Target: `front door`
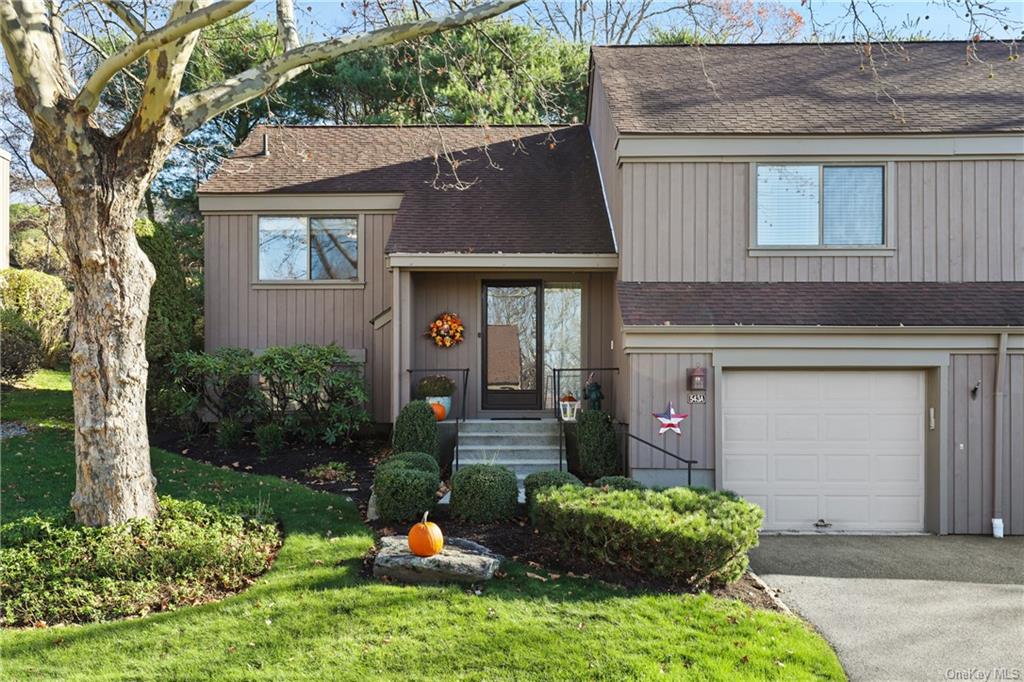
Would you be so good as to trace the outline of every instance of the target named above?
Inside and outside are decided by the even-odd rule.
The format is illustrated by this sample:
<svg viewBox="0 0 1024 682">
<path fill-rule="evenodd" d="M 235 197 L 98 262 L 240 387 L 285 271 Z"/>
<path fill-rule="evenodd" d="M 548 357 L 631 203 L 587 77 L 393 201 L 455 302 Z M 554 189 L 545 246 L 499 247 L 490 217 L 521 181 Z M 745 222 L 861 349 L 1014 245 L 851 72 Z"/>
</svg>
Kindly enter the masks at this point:
<svg viewBox="0 0 1024 682">
<path fill-rule="evenodd" d="M 498 410 L 535 410 L 541 408 L 542 381 L 542 347 L 541 331 L 543 327 L 541 296 L 543 289 L 540 281 L 515 280 L 483 283 L 483 315 L 485 320 L 482 349 L 483 353 L 483 409 Z"/>
</svg>

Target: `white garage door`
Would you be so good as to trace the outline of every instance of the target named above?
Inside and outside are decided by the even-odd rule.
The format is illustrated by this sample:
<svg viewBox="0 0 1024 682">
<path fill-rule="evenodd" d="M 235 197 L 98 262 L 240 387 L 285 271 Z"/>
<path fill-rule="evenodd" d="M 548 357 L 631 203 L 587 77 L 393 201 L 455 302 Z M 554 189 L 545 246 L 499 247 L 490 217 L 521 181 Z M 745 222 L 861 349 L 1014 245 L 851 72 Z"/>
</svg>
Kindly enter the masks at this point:
<svg viewBox="0 0 1024 682">
<path fill-rule="evenodd" d="M 764 529 L 808 531 L 823 527 L 821 521 L 832 531 L 922 531 L 924 527 L 924 373 L 919 371 L 839 371 L 727 370 L 723 372 L 723 487 L 759 504 L 765 511 Z"/>
</svg>

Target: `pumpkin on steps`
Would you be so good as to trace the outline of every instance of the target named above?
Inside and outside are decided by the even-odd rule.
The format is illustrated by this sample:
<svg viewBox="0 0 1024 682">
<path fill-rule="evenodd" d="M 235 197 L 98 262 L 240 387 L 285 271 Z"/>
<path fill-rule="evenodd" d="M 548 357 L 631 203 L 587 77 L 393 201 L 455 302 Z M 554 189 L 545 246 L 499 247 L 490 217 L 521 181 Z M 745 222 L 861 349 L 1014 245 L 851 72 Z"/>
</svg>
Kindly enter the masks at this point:
<svg viewBox="0 0 1024 682">
<path fill-rule="evenodd" d="M 439 526 L 427 520 L 429 512 L 425 512 L 422 521 L 414 525 L 408 533 L 408 543 L 411 552 L 417 556 L 426 557 L 432 556 L 441 552 L 443 548 L 443 536 Z"/>
<path fill-rule="evenodd" d="M 430 405 L 435 417 L 436 421 L 443 421 L 446 416 L 446 410 L 444 405 L 439 402 L 431 402 Z"/>
</svg>

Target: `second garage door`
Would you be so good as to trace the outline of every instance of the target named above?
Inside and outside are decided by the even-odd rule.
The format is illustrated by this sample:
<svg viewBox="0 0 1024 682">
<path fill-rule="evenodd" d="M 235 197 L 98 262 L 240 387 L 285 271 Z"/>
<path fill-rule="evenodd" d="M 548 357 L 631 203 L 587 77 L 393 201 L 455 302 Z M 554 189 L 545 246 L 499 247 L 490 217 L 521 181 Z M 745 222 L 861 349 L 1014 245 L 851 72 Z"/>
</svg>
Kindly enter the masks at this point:
<svg viewBox="0 0 1024 682">
<path fill-rule="evenodd" d="M 723 419 L 723 486 L 760 505 L 766 511 L 764 529 L 782 531 L 923 531 L 924 523 L 925 380 L 923 372 L 883 370 L 846 371 L 730 370 L 723 371 L 722 409 Z"/>
</svg>

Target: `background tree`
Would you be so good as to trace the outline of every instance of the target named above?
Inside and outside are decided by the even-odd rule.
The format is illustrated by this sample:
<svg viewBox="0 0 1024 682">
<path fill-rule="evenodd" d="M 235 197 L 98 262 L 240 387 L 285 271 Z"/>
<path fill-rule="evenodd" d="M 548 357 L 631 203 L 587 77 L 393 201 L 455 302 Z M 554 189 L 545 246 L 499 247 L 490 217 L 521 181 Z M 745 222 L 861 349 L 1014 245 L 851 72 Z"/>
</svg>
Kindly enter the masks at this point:
<svg viewBox="0 0 1024 682">
<path fill-rule="evenodd" d="M 493 0 L 440 17 L 425 17 L 417 4 L 418 17 L 355 34 L 302 44 L 291 0 L 277 0 L 276 53 L 256 66 L 194 92 L 182 91 L 182 84 L 202 29 L 226 21 L 248 7 L 253 0 L 178 0 L 165 9 L 144 3 L 141 13 L 121 0 L 78 3 L 65 10 L 53 0 L 0 0 L 0 38 L 11 73 L 15 96 L 32 128 L 31 160 L 52 181 L 65 212 L 64 246 L 69 260 L 69 278 L 75 293 L 71 324 L 71 372 L 75 413 L 76 489 L 71 503 L 79 523 L 103 525 L 156 516 L 157 504 L 146 430 L 145 405 L 147 370 L 143 344 L 154 268 L 140 249 L 135 236 L 136 214 L 145 192 L 178 142 L 217 116 L 273 91 L 306 71 L 311 64 L 358 51 L 393 44 L 488 19 L 521 4 L 522 0 Z M 103 57 L 84 73 L 75 73 L 74 38 L 87 42 L 98 20 L 131 35 L 127 45 Z M 128 111 L 109 113 L 99 108 L 105 90 L 133 79 L 127 70 L 141 60 L 147 65 L 139 96 Z"/>
</svg>

